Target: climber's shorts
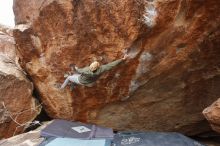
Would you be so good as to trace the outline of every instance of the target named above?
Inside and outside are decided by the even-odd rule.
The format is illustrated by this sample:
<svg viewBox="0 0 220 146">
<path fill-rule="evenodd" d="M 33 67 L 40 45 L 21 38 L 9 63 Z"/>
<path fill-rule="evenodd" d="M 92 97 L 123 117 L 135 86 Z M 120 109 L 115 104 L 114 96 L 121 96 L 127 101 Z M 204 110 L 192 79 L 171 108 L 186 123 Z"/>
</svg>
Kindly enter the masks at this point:
<svg viewBox="0 0 220 146">
<path fill-rule="evenodd" d="M 77 84 L 81 84 L 79 81 L 80 74 L 74 74 L 70 76 L 68 76 L 68 79 L 72 82 Z"/>
</svg>

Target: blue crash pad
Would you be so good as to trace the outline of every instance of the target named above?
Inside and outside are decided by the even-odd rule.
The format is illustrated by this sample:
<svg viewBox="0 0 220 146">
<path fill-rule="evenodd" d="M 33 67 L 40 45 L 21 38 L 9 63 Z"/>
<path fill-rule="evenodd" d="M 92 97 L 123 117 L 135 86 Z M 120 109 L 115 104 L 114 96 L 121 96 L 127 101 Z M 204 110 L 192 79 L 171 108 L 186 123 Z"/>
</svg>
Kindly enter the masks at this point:
<svg viewBox="0 0 220 146">
<path fill-rule="evenodd" d="M 106 139 L 100 140 L 102 139 L 92 140 L 84 140 L 69 138 L 56 138 L 50 141 L 46 144 L 43 146 L 109 146 L 111 145 L 111 141 L 109 140 L 104 140 Z"/>
<path fill-rule="evenodd" d="M 114 136 L 113 144 L 114 143 L 115 145 L 113 146 L 205 146 L 198 142 L 179 133 L 171 132 L 120 132 Z"/>
</svg>

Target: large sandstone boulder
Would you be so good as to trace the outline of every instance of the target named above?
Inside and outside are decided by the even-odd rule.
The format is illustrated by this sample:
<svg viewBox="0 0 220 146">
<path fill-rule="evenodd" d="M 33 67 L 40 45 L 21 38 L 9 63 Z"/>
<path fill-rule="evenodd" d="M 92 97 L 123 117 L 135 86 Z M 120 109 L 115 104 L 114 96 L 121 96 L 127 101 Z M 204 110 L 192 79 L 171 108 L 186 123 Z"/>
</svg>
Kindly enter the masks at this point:
<svg viewBox="0 0 220 146">
<path fill-rule="evenodd" d="M 220 98 L 211 105 L 205 109 L 204 108 L 203 113 L 207 120 L 210 122 L 212 129 L 220 133 Z"/>
<path fill-rule="evenodd" d="M 4 138 L 9 137 L 22 132 L 39 113 L 40 107 L 32 96 L 33 92 L 33 84 L 26 78 L 24 73 L 17 62 L 18 57 L 16 57 L 14 37 L 8 35 L 1 31 L 0 32 L 0 139 L 4 137 Z M 4 32 L 10 32 L 9 30 Z M 6 30 L 8 29 L 3 29 Z"/>
<path fill-rule="evenodd" d="M 27 0 L 14 0 L 14 10 L 17 24 L 24 24 L 30 27 L 23 31 L 16 30 L 14 33 L 22 66 L 28 73 L 35 84 L 47 112 L 51 117 L 84 121 L 112 127 L 118 130 L 124 130 L 128 129 L 139 130 L 176 131 L 188 134 L 196 134 L 210 129 L 202 114 L 202 110 L 218 98 L 220 89 L 220 54 L 219 29 L 220 15 L 219 10 L 220 0 L 103 0 L 49 0 L 45 1 Z M 63 91 L 59 90 L 55 85 L 64 81 L 64 74 L 70 71 L 69 64 L 75 64 L 80 67 L 86 66 L 95 58 L 104 64 L 122 57 L 125 52 L 131 56 L 126 62 L 104 75 L 92 88 L 79 86 L 72 92 L 67 88 Z"/>
</svg>

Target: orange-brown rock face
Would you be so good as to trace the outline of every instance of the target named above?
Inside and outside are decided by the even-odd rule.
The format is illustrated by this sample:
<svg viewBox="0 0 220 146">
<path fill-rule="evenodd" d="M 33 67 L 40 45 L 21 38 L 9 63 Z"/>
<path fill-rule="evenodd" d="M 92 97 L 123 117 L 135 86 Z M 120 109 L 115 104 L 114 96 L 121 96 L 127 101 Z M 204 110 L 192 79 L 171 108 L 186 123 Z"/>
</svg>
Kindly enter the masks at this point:
<svg viewBox="0 0 220 146">
<path fill-rule="evenodd" d="M 204 108 L 203 113 L 204 115 L 211 125 L 212 129 L 220 133 L 220 99 L 219 99 L 216 101 L 211 105 L 205 109 Z"/>
<path fill-rule="evenodd" d="M 47 112 L 51 117 L 77 120 L 95 123 L 111 127 L 118 130 L 132 129 L 137 130 L 178 131 L 189 134 L 194 134 L 208 130 L 208 125 L 201 113 L 203 109 L 219 97 L 220 89 L 220 70 L 219 25 L 220 19 L 219 14 L 220 0 L 122 0 L 50 0 L 32 5 L 35 0 L 14 0 L 14 8 L 17 24 L 26 23 L 30 27 L 23 31 L 14 31 L 22 65 L 31 77 L 39 92 Z M 56 88 L 55 84 L 64 82 L 64 73 L 70 71 L 69 64 L 75 64 L 80 67 L 86 66 L 95 58 L 102 62 L 103 64 L 122 57 L 126 51 L 131 56 L 128 60 L 101 77 L 92 88 L 79 86 L 72 92 L 67 88 L 63 91 Z"/>
<path fill-rule="evenodd" d="M 15 45 L 14 38 L 5 34 L 0 31 L 0 139 L 12 136 L 15 134 L 21 133 L 30 123 L 35 117 L 39 114 L 40 108 L 32 96 L 33 90 L 33 86 L 31 82 L 25 77 L 24 73 L 18 64 L 16 55 L 15 50 Z"/>
</svg>

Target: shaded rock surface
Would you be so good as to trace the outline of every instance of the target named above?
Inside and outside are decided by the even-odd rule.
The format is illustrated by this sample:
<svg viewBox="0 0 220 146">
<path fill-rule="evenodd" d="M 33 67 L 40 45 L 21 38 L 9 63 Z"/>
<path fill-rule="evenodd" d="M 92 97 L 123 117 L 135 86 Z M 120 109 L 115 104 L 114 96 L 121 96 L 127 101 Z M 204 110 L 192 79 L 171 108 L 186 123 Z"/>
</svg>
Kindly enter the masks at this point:
<svg viewBox="0 0 220 146">
<path fill-rule="evenodd" d="M 24 73 L 18 63 L 18 58 L 16 55 L 14 38 L 4 33 L 12 31 L 8 29 L 9 31 L 0 31 L 0 139 L 4 137 L 9 137 L 22 132 L 26 128 L 24 127 L 30 125 L 26 122 L 32 121 L 38 114 L 40 110 L 40 105 L 39 107 L 32 95 L 33 91 L 33 84 L 26 78 Z"/>
<path fill-rule="evenodd" d="M 30 131 L 26 133 L 21 134 L 11 137 L 7 139 L 0 140 L 0 146 L 37 146 L 42 143 L 45 138 L 44 138 L 40 136 L 41 130 L 47 126 L 50 122 L 47 122 L 45 123 L 41 126 L 36 129 L 37 130 Z"/>
<path fill-rule="evenodd" d="M 209 130 L 209 126 L 202 114 L 202 110 L 209 105 L 219 97 L 220 89 L 220 25 L 219 0 L 151 0 L 68 0 L 64 1 L 60 0 L 37 1 L 33 0 L 14 0 L 14 9 L 17 24 L 27 23 L 30 27 L 23 31 L 15 30 L 14 33 L 22 66 L 32 79 L 40 95 L 46 111 L 52 118 L 57 118 L 77 120 L 99 124 L 119 130 L 132 130 L 176 131 L 191 135 Z M 64 92 L 57 89 L 55 84 L 64 82 L 64 73 L 69 72 L 69 64 L 75 64 L 79 67 L 85 66 L 95 59 L 104 64 L 122 57 L 125 52 L 130 55 L 128 61 L 107 73 L 91 88 L 79 86 L 72 93 L 67 87 Z"/>
<path fill-rule="evenodd" d="M 215 130 L 215 131 L 220 133 L 220 98 L 211 105 L 205 109 L 204 108 L 203 113 L 204 115 L 211 125 L 212 129 Z"/>
</svg>

